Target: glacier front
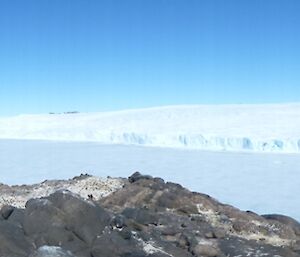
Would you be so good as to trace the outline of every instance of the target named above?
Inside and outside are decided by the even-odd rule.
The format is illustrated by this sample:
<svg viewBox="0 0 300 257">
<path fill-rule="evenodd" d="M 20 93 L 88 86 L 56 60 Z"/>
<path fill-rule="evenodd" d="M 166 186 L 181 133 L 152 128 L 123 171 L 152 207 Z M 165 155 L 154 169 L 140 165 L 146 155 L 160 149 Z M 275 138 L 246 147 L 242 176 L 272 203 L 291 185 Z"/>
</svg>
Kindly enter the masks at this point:
<svg viewBox="0 0 300 257">
<path fill-rule="evenodd" d="M 81 141 L 98 142 L 106 144 L 127 144 L 161 147 L 226 151 L 245 151 L 268 152 L 300 153 L 300 104 L 276 104 L 244 105 L 192 105 L 159 107 L 143 109 L 95 113 L 74 113 L 60 114 L 28 115 L 0 118 L 0 139 L 28 139 L 70 141 Z"/>
</svg>

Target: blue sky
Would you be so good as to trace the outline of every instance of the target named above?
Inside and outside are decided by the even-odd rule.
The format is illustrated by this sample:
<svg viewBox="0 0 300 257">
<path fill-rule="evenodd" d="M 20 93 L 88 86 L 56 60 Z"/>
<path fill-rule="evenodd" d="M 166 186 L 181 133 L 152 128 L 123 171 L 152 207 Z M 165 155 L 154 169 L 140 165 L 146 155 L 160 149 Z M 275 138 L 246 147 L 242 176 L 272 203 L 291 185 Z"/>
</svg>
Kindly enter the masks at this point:
<svg viewBox="0 0 300 257">
<path fill-rule="evenodd" d="M 300 102 L 300 1 L 292 0 L 140 0 L 0 0 L 0 115 L 12 115 L 22 113 L 60 112 L 73 110 L 84 111 L 100 111 L 174 104 L 270 103 L 275 102 Z"/>
</svg>

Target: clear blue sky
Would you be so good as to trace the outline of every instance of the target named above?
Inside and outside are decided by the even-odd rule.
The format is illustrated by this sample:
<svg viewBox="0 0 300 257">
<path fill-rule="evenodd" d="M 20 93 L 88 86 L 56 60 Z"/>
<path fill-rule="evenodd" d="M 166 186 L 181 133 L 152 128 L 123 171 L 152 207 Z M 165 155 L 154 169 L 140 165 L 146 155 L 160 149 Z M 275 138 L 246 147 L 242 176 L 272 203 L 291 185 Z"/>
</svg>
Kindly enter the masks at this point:
<svg viewBox="0 0 300 257">
<path fill-rule="evenodd" d="M 35 113 L 68 111 L 72 110 L 85 111 L 99 111 L 176 104 L 265 103 L 272 102 L 300 102 L 300 0 L 141 0 L 0 0 L 0 115 L 12 115 L 22 113 Z"/>
</svg>

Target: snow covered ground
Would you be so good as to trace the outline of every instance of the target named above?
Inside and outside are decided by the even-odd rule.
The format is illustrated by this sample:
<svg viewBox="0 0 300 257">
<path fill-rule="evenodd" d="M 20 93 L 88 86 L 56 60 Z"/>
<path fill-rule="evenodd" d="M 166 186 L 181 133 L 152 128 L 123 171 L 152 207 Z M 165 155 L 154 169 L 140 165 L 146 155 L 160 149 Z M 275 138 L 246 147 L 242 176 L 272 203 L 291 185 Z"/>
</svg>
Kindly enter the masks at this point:
<svg viewBox="0 0 300 257">
<path fill-rule="evenodd" d="M 280 213 L 288 215 L 300 220 L 300 212 L 299 199 L 300 189 L 299 185 L 300 177 L 300 154 L 261 153 L 245 152 L 241 153 L 233 152 L 218 152 L 147 147 L 116 145 L 106 145 L 90 142 L 66 142 L 19 140 L 0 140 L 0 179 L 1 183 L 19 184 L 39 182 L 48 179 L 66 179 L 85 172 L 99 176 L 126 177 L 135 171 L 162 177 L 168 180 L 180 183 L 192 190 L 209 194 L 219 200 L 236 206 L 245 210 L 252 210 L 261 214 L 266 213 Z"/>
<path fill-rule="evenodd" d="M 106 144 L 129 144 L 149 146 L 171 147 L 192 149 L 242 151 L 259 151 L 293 153 L 300 153 L 300 104 L 279 104 L 275 105 L 213 105 L 175 106 L 151 108 L 147 109 L 100 113 L 66 114 L 24 115 L 13 117 L 0 118 L 0 139 L 32 139 L 100 142 Z"/>
</svg>

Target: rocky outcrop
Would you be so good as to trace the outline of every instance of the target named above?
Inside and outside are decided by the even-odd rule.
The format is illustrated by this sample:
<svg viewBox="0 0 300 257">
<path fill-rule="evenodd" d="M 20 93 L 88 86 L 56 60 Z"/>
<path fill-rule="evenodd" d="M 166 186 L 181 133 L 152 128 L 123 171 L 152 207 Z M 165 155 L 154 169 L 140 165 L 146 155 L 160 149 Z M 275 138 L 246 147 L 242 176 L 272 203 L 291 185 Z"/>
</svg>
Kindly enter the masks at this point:
<svg viewBox="0 0 300 257">
<path fill-rule="evenodd" d="M 102 178 L 91 176 L 87 174 L 82 174 L 80 175 L 68 180 L 46 180 L 40 183 L 31 185 L 17 185 L 11 186 L 0 184 L 0 207 L 7 205 L 12 205 L 20 208 L 24 208 L 27 201 L 33 198 L 38 198 L 48 196 L 53 193 L 59 190 L 66 189 L 70 191 L 79 195 L 85 199 L 88 199 L 92 194 L 95 199 L 98 199 L 104 197 L 115 191 L 123 186 L 125 179 L 117 178 Z"/>
<path fill-rule="evenodd" d="M 195 256 L 202 257 L 273 256 L 292 257 L 300 256 L 300 224 L 291 218 L 280 215 L 268 215 L 260 216 L 254 213 L 241 211 L 231 206 L 223 204 L 207 195 L 191 192 L 177 184 L 165 182 L 161 179 L 134 173 L 127 181 L 121 180 L 124 186 L 104 197 L 90 195 L 86 199 L 68 190 L 59 190 L 47 196 L 28 200 L 24 209 L 6 205 L 2 207 L 0 214 L 0 256 L 19 257 L 47 257 L 51 256 L 70 257 L 141 257 L 145 256 L 158 257 L 190 257 Z"/>
</svg>

